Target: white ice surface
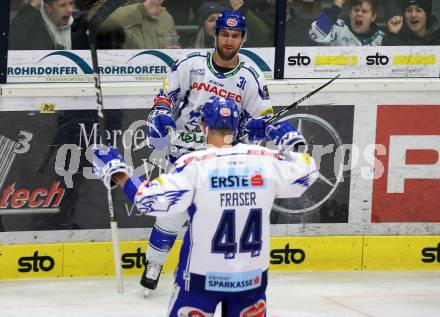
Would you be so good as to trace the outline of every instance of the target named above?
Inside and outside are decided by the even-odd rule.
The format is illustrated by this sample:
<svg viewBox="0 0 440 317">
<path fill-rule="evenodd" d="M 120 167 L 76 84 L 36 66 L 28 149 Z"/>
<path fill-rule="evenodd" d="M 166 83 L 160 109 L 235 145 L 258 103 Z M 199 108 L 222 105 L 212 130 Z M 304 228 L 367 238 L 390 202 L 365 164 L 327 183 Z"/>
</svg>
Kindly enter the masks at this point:
<svg viewBox="0 0 440 317">
<path fill-rule="evenodd" d="M 426 271 L 424 272 L 347 272 L 303 273 L 271 273 L 269 279 L 268 296 L 268 317 L 440 317 L 440 271 Z M 124 277 L 125 292 L 121 294 L 117 293 L 114 278 L 67 279 L 42 279 L 7 281 L 0 281 L 0 317 L 7 317 L 151 317 L 166 316 L 169 297 L 172 289 L 172 275 L 162 275 L 158 289 L 145 301 L 137 277 Z M 216 317 L 221 315 L 217 312 Z"/>
</svg>

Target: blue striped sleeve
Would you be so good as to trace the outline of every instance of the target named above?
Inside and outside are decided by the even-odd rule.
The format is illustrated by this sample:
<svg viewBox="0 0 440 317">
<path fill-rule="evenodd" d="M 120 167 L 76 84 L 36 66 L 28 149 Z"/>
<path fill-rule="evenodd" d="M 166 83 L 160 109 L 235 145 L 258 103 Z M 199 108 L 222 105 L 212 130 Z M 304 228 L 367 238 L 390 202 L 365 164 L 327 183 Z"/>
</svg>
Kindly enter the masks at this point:
<svg viewBox="0 0 440 317">
<path fill-rule="evenodd" d="M 134 202 L 135 196 L 137 192 L 140 185 L 144 182 L 145 178 L 132 176 L 126 182 L 123 189 L 125 191 L 124 192 L 131 202 Z"/>
</svg>

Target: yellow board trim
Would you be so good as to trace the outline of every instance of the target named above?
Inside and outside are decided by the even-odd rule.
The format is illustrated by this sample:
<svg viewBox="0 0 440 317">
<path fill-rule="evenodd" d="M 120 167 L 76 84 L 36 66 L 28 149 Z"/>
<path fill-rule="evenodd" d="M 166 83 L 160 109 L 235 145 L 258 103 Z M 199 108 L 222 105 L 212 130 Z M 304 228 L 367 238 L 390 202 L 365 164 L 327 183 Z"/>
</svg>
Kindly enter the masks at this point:
<svg viewBox="0 0 440 317">
<path fill-rule="evenodd" d="M 440 270 L 440 236 L 327 236 L 323 237 L 272 237 L 270 243 L 271 257 L 270 272 L 318 271 L 388 270 Z M 71 243 L 28 245 L 0 245 L 0 279 L 45 278 L 99 276 L 114 276 L 114 271 L 112 242 L 89 242 L 85 243 Z M 123 266 L 123 275 L 132 275 L 139 276 L 143 270 L 143 264 L 145 260 L 145 252 L 147 243 L 143 241 L 125 241 L 120 243 L 121 251 L 121 262 Z M 169 255 L 163 269 L 163 273 L 173 273 L 176 268 L 182 241 L 177 240 Z M 40 266 L 47 269 L 53 261 L 53 267 L 49 270 L 42 270 Z M 37 268 L 33 263 L 38 263 Z"/>
<path fill-rule="evenodd" d="M 333 271 L 360 270 L 362 266 L 362 251 L 363 237 L 343 236 L 335 237 L 275 237 L 271 238 L 271 261 L 270 270 L 286 272 L 295 271 Z M 294 253 L 297 261 L 301 260 L 302 251 L 304 260 L 301 263 L 292 263 L 291 257 Z M 283 262 L 279 264 L 275 263 L 274 255 L 278 261 L 283 257 Z M 290 256 L 286 255 L 290 252 Z"/>
<path fill-rule="evenodd" d="M 440 270 L 440 258 L 436 257 L 440 249 L 440 237 L 436 236 L 373 236 L 364 238 L 364 251 L 363 270 Z M 436 259 L 432 260 L 434 254 Z M 431 260 L 431 262 L 426 261 Z"/>
<path fill-rule="evenodd" d="M 350 66 L 357 65 L 358 63 L 358 57 L 356 56 L 315 56 L 315 65 L 318 66 Z"/>
<path fill-rule="evenodd" d="M 398 55 L 393 57 L 393 64 L 396 65 L 435 65 L 436 63 L 436 56 L 434 55 L 412 56 L 413 55 L 406 56 L 402 55 Z"/>
<path fill-rule="evenodd" d="M 14 245 L 0 246 L 0 279 L 42 278 L 58 278 L 63 276 L 63 244 L 44 244 L 40 245 Z M 53 266 L 50 270 L 46 270 L 52 266 Z"/>
</svg>

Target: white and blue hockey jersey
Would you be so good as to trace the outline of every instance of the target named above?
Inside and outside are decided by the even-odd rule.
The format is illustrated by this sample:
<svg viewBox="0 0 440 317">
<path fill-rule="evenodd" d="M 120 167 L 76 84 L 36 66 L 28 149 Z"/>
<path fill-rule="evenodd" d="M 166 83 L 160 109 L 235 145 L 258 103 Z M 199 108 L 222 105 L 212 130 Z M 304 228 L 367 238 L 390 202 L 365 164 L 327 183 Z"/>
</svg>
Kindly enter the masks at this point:
<svg viewBox="0 0 440 317">
<path fill-rule="evenodd" d="M 275 151 L 255 145 L 239 144 L 228 148 L 210 148 L 184 155 L 177 162 L 175 172 L 162 175 L 151 182 L 145 182 L 137 188 L 136 194 L 127 194 L 132 197 L 139 211 L 156 216 L 165 216 L 181 213 L 187 213 L 189 225 L 184 237 L 175 281 L 187 291 L 210 292 L 218 292 L 229 294 L 260 290 L 266 287 L 270 245 L 270 214 L 274 198 L 300 197 L 317 178 L 318 173 L 314 160 L 306 154 L 291 152 L 287 158 Z"/>
<path fill-rule="evenodd" d="M 173 140 L 173 144 L 185 147 L 196 147 L 204 141 L 201 133 L 197 133 L 200 117 L 198 113 L 199 107 L 205 104 L 211 96 L 228 97 L 235 101 L 245 119 L 251 117 L 257 117 L 273 113 L 268 90 L 264 77 L 261 72 L 246 63 L 239 54 L 239 64 L 229 72 L 224 73 L 216 71 L 213 65 L 211 52 L 205 53 L 192 53 L 180 61 L 176 62 L 163 86 L 163 97 L 171 99 L 177 130 L 177 140 Z"/>
<path fill-rule="evenodd" d="M 337 46 L 381 46 L 385 33 L 381 30 L 378 27 L 375 23 L 371 23 L 369 32 L 362 34 L 355 34 L 350 27 L 350 21 L 346 21 L 337 17 L 341 10 L 335 5 L 325 10 L 318 16 L 317 20 L 312 23 L 309 32 L 309 37 L 312 41 L 322 45 Z"/>
</svg>

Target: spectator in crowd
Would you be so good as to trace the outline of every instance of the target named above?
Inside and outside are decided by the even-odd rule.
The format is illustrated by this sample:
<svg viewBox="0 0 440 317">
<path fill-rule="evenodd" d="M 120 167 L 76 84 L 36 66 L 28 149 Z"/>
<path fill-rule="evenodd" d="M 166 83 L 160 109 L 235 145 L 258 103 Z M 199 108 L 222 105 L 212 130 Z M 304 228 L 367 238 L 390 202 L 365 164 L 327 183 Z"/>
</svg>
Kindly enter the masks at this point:
<svg viewBox="0 0 440 317">
<path fill-rule="evenodd" d="M 401 13 L 401 8 L 400 4 L 401 0 L 388 0 L 384 3 L 381 3 L 381 7 L 382 5 L 384 12 L 384 14 L 383 18 L 385 22 L 389 20 L 391 18 L 396 15 L 400 15 Z"/>
<path fill-rule="evenodd" d="M 437 1 L 433 2 L 432 14 L 437 17 L 440 18 L 440 1 Z"/>
<path fill-rule="evenodd" d="M 316 3 L 307 3 L 307 4 L 300 0 L 287 0 L 286 13 L 286 23 L 285 46 L 307 46 L 316 44 L 310 40 L 309 35 L 310 26 L 314 20 L 304 18 L 295 11 L 294 4 L 301 1 L 303 6 L 308 6 L 306 10 L 311 11 L 316 5 Z M 263 0 L 258 10 L 259 14 L 272 31 L 275 32 L 276 12 L 276 7 L 277 3 L 276 0 Z"/>
<path fill-rule="evenodd" d="M 196 16 L 199 29 L 194 40 L 194 48 L 210 48 L 214 46 L 214 35 L 213 33 L 215 24 L 218 17 L 226 8 L 215 2 L 210 1 L 202 4 L 197 12 Z"/>
<path fill-rule="evenodd" d="M 259 3 L 258 12 L 258 16 L 268 25 L 270 30 L 275 31 L 276 13 L 276 4 L 277 0 L 263 0 Z"/>
<path fill-rule="evenodd" d="M 11 22 L 9 38 L 9 48 L 15 50 L 29 50 L 33 49 L 50 50 L 67 49 L 65 50 L 76 49 L 86 49 L 87 41 L 85 30 L 82 23 L 80 23 L 81 27 L 77 28 L 77 23 L 74 23 L 73 10 L 73 0 L 32 0 L 31 2 L 23 5 Z"/>
<path fill-rule="evenodd" d="M 403 16 L 398 15 L 391 18 L 388 22 L 388 32 L 385 38 L 383 45 L 395 46 L 416 45 L 436 45 L 440 44 L 440 25 L 439 21 L 432 13 L 432 0 L 402 0 L 402 6 Z"/>
<path fill-rule="evenodd" d="M 312 22 L 301 17 L 296 13 L 293 7 L 294 1 L 292 0 L 287 0 L 286 17 L 285 45 L 286 46 L 307 46 L 312 44 L 309 38 L 308 34 L 310 26 Z"/>
<path fill-rule="evenodd" d="M 258 47 L 271 46 L 271 35 L 268 27 L 263 20 L 257 17 L 247 6 L 243 0 L 229 0 L 226 2 L 222 2 L 224 5 L 214 1 L 207 1 L 202 4 L 196 14 L 197 22 L 199 29 L 195 36 L 195 37 L 190 46 L 196 48 L 211 48 L 214 42 L 213 29 L 218 16 L 229 7 L 234 11 L 240 11 L 245 17 L 249 32 L 244 46 L 249 47 Z"/>
<path fill-rule="evenodd" d="M 95 15 L 98 10 L 103 4 L 105 0 L 77 0 L 75 1 L 78 12 L 73 25 L 78 24 L 77 28 L 83 30 L 83 29 L 88 30 L 88 21 Z M 98 49 L 121 49 L 124 42 L 124 34 L 123 29 L 120 27 L 107 32 L 99 32 L 97 36 L 96 45 Z M 128 4 L 135 0 L 127 0 L 124 4 Z M 88 40 L 86 37 L 86 42 Z M 88 41 L 87 45 L 88 48 Z"/>
<path fill-rule="evenodd" d="M 285 37 L 285 46 L 307 46 L 313 44 L 310 40 L 308 35 L 310 26 L 313 21 L 308 21 L 297 14 L 293 8 L 294 0 L 287 0 L 286 11 L 286 21 L 285 28 L 286 26 Z M 276 13 L 276 0 L 264 0 L 264 7 L 259 10 L 261 11 L 260 15 L 265 22 L 269 27 L 272 32 L 275 32 Z"/>
<path fill-rule="evenodd" d="M 122 48 L 129 49 L 141 49 L 145 48 L 156 49 L 162 49 L 181 48 L 178 40 L 178 36 L 173 18 L 162 5 L 163 0 L 145 0 L 141 3 L 136 3 L 127 5 L 119 8 L 104 22 L 100 29 L 100 32 L 110 32 L 122 28 L 124 33 L 124 43 L 122 43 Z"/>
<path fill-rule="evenodd" d="M 342 19 L 338 17 L 346 0 L 334 0 L 334 4 L 330 7 L 324 10 L 319 16 L 316 21 L 312 23 L 309 34 L 311 40 L 319 44 L 334 46 L 381 46 L 385 33 L 375 24 L 377 8 L 377 0 L 349 0 L 349 12 L 348 19 Z"/>
<path fill-rule="evenodd" d="M 252 2 L 252 0 L 223 0 L 219 2 L 225 6 L 229 6 L 233 11 L 238 11 L 244 15 L 248 26 L 248 32 L 246 41 L 244 44 L 245 47 L 261 47 L 272 46 L 274 43 L 273 37 L 269 28 L 268 25 L 251 10 L 247 2 Z"/>
<path fill-rule="evenodd" d="M 176 25 L 187 25 L 191 22 L 192 18 L 196 13 L 201 5 L 207 1 L 201 0 L 185 0 L 185 7 L 182 6 L 182 1 L 178 0 L 165 0 L 164 4 L 166 7 L 168 12 L 172 15 Z"/>
</svg>

